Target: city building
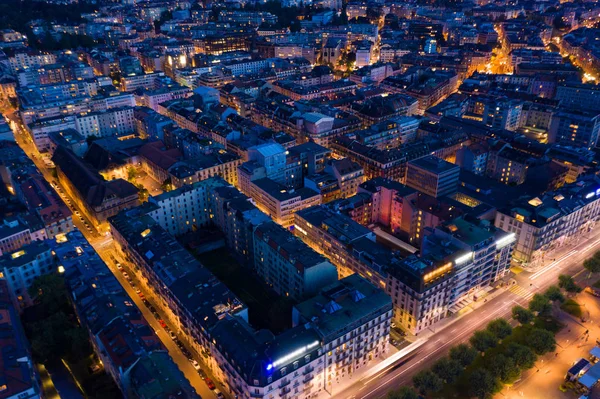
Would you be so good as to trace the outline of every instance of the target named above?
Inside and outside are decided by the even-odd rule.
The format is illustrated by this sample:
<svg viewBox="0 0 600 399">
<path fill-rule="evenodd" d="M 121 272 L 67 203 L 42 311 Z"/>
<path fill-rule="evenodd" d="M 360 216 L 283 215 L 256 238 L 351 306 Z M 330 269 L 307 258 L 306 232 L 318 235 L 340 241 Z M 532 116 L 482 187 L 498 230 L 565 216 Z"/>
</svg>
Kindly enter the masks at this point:
<svg viewBox="0 0 600 399">
<path fill-rule="evenodd" d="M 0 353 L 0 379 L 3 388 L 0 392 L 0 397 L 7 398 L 33 399 L 41 397 L 41 390 L 38 381 L 38 377 L 32 357 L 28 346 L 28 342 L 19 317 L 19 310 L 14 306 L 7 280 L 0 278 L 0 311 L 1 319 L 0 328 L 2 332 L 0 336 L 0 345 L 3 349 Z"/>
<path fill-rule="evenodd" d="M 441 196 L 454 194 L 457 191 L 460 167 L 455 165 L 434 156 L 427 156 L 408 162 L 406 177 L 406 185 L 422 192 L 436 198 Z"/>
<path fill-rule="evenodd" d="M 57 271 L 52 254 L 51 248 L 43 241 L 35 241 L 31 243 L 23 246 L 19 250 L 12 252 L 8 252 L 0 257 L 0 273 L 7 282 L 15 305 L 19 310 L 34 303 L 28 292 L 28 289 L 35 278 L 47 274 Z"/>
<path fill-rule="evenodd" d="M 311 297 L 317 293 L 326 286 L 336 281 L 338 277 L 337 269 L 327 259 L 315 252 L 290 232 L 273 222 L 266 222 L 257 226 L 254 231 L 254 267 L 257 274 L 280 295 L 287 296 L 297 300 Z"/>
<path fill-rule="evenodd" d="M 251 182 L 248 194 L 255 202 L 258 208 L 273 219 L 277 223 L 286 228 L 291 227 L 294 223 L 294 213 L 298 211 L 321 203 L 321 195 L 317 192 L 309 188 L 289 189 L 278 183 L 267 178 L 263 178 Z"/>
<path fill-rule="evenodd" d="M 52 160 L 56 166 L 58 180 L 61 185 L 77 205 L 80 210 L 92 221 L 98 224 L 104 222 L 111 216 L 115 215 L 125 208 L 131 208 L 137 206 L 139 202 L 138 189 L 132 184 L 123 179 L 118 179 L 107 181 L 96 171 L 79 158 L 71 151 L 62 147 L 58 147 L 53 155 Z"/>
<path fill-rule="evenodd" d="M 586 177 L 574 183 L 569 184 L 557 190 L 548 192 L 538 197 L 530 197 L 515 199 L 505 207 L 498 209 L 494 223 L 497 227 L 514 234 L 516 239 L 514 254 L 515 260 L 528 266 L 534 266 L 552 257 L 554 251 L 577 239 L 595 227 L 600 213 L 600 184 L 595 177 Z"/>
</svg>

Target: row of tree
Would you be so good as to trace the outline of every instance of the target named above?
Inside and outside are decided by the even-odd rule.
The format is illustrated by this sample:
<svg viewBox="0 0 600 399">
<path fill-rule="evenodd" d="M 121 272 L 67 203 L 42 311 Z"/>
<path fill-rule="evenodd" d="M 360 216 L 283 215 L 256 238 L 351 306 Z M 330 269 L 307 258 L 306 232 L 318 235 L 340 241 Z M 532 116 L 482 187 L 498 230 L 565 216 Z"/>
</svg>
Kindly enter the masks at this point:
<svg viewBox="0 0 600 399">
<path fill-rule="evenodd" d="M 558 284 L 550 287 L 542 294 L 534 294 L 527 307 L 515 306 L 512 310 L 512 317 L 521 325 L 513 329 L 508 321 L 500 318 L 490 322 L 485 329 L 476 331 L 471 337 L 468 344 L 461 344 L 450 349 L 449 355 L 438 360 L 430 369 L 419 372 L 413 378 L 414 388 L 405 386 L 388 394 L 388 399 L 417 399 L 421 395 L 438 396 L 447 385 L 456 392 L 468 392 L 469 396 L 485 399 L 500 391 L 503 385 L 512 383 L 518 379 L 522 372 L 533 367 L 538 357 L 556 349 L 556 342 L 554 336 L 556 323 L 536 323 L 551 318 L 554 303 L 561 303 L 565 301 L 565 293 L 575 293 L 581 290 L 570 276 L 560 275 Z"/>
</svg>

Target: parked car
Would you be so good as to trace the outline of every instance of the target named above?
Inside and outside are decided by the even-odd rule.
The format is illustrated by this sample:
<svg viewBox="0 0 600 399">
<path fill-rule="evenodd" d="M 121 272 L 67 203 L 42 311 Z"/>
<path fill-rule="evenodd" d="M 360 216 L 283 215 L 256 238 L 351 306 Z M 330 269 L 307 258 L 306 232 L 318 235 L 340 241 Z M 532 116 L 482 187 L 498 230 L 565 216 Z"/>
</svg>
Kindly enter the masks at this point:
<svg viewBox="0 0 600 399">
<path fill-rule="evenodd" d="M 214 392 L 218 399 L 219 398 L 224 398 L 224 396 L 222 392 L 220 390 L 216 389 L 215 388 Z"/>
<path fill-rule="evenodd" d="M 117 261 L 116 266 L 118 270 L 122 270 L 123 269 L 122 265 L 118 262 Z"/>
<path fill-rule="evenodd" d="M 192 364 L 195 369 L 195 370 L 199 370 L 200 368 L 200 366 L 198 362 L 194 359 L 192 359 L 191 362 Z"/>
<path fill-rule="evenodd" d="M 216 387 L 214 383 L 210 378 L 206 377 L 204 380 L 209 389 L 213 390 L 217 388 Z"/>
<path fill-rule="evenodd" d="M 123 275 L 125 279 L 130 280 L 130 278 L 127 272 L 123 271 Z"/>
<path fill-rule="evenodd" d="M 207 374 L 201 369 L 196 370 L 198 371 L 199 376 L 203 379 L 204 379 L 208 376 L 205 375 Z"/>
<path fill-rule="evenodd" d="M 163 321 L 165 320 L 159 319 L 158 321 L 161 326 L 161 327 L 166 328 L 167 326 L 165 322 Z"/>
<path fill-rule="evenodd" d="M 177 338 L 176 334 L 172 331 L 170 331 L 169 334 L 171 339 L 174 340 Z"/>
</svg>

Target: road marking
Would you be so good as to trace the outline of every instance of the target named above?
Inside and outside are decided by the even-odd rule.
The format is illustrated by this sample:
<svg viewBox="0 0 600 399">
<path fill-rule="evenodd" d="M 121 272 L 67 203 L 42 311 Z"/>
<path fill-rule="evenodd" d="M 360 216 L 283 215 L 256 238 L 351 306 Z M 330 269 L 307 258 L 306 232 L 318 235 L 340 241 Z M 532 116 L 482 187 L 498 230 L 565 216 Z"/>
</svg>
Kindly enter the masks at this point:
<svg viewBox="0 0 600 399">
<path fill-rule="evenodd" d="M 532 280 L 536 279 L 547 272 L 554 268 L 554 267 L 565 259 L 579 252 L 578 250 L 573 250 L 571 251 L 565 255 L 554 261 L 547 266 L 530 276 L 529 279 Z"/>
<path fill-rule="evenodd" d="M 524 298 L 530 293 L 529 290 L 525 289 L 525 288 L 518 285 L 512 285 L 509 289 L 509 291 L 515 294 Z"/>
</svg>

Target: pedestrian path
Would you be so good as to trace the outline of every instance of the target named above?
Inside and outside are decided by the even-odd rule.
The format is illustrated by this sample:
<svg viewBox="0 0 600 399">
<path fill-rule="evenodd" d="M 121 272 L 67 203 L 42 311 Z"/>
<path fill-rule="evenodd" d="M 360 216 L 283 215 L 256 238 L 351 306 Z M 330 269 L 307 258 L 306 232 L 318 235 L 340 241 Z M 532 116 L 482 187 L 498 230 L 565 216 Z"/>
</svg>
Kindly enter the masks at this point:
<svg viewBox="0 0 600 399">
<path fill-rule="evenodd" d="M 512 285 L 509 289 L 509 291 L 515 294 L 524 298 L 529 298 L 527 297 L 531 296 L 531 292 L 525 288 L 518 285 Z"/>
</svg>

